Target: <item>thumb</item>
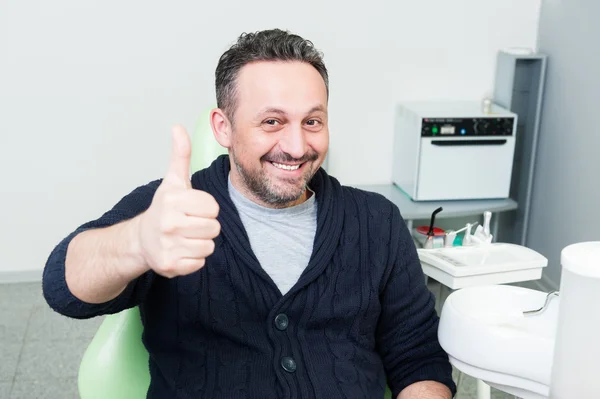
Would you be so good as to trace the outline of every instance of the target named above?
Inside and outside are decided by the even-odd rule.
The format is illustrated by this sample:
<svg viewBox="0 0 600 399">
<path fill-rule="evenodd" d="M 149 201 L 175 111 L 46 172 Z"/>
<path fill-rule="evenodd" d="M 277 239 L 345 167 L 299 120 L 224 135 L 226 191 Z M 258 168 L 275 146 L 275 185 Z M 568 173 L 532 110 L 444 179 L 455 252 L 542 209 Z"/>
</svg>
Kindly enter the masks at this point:
<svg viewBox="0 0 600 399">
<path fill-rule="evenodd" d="M 191 142 L 188 134 L 183 126 L 179 125 L 175 125 L 172 129 L 172 144 L 171 155 L 167 174 L 163 180 L 169 184 L 185 188 L 191 188 L 190 177 Z"/>
</svg>

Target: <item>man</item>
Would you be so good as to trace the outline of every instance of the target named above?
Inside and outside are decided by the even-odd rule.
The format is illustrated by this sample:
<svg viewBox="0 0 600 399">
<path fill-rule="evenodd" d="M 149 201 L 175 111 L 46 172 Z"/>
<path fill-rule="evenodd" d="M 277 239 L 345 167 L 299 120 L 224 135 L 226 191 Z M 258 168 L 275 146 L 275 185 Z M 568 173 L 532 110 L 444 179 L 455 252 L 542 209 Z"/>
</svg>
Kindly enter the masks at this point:
<svg viewBox="0 0 600 399">
<path fill-rule="evenodd" d="M 382 398 L 386 382 L 397 398 L 450 398 L 455 391 L 448 360 L 437 340 L 438 319 L 434 309 L 434 299 L 426 287 L 413 242 L 397 208 L 381 196 L 342 185 L 320 168 L 328 148 L 328 74 L 319 52 L 303 38 L 277 29 L 244 35 L 221 57 L 216 72 L 217 108 L 209 115 L 215 138 L 229 152 L 189 178 L 190 141 L 183 127 L 174 126 L 171 161 L 165 177 L 135 189 L 98 219 L 85 224 L 67 236 L 52 252 L 45 267 L 43 284 L 46 301 L 57 311 L 73 318 L 89 318 L 139 305 L 144 326 L 143 341 L 150 354 L 151 382 L 147 398 Z"/>
</svg>

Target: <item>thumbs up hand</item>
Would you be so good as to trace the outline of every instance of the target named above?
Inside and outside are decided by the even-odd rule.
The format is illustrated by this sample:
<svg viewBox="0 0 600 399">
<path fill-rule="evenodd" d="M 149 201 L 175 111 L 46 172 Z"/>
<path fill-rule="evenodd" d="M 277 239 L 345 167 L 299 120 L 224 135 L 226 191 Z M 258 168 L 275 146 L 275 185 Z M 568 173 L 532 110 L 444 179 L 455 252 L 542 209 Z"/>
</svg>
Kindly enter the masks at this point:
<svg viewBox="0 0 600 399">
<path fill-rule="evenodd" d="M 191 147 L 189 136 L 183 127 L 175 126 L 172 131 L 172 146 L 170 162 L 167 172 L 156 192 L 149 208 L 141 214 L 138 225 L 140 249 L 147 266 L 159 274 L 169 278 L 192 273 L 204 267 L 205 259 L 214 252 L 214 238 L 220 234 L 220 223 L 216 220 L 219 210 L 218 204 L 211 194 L 192 188 L 189 173 L 190 169 Z"/>
</svg>

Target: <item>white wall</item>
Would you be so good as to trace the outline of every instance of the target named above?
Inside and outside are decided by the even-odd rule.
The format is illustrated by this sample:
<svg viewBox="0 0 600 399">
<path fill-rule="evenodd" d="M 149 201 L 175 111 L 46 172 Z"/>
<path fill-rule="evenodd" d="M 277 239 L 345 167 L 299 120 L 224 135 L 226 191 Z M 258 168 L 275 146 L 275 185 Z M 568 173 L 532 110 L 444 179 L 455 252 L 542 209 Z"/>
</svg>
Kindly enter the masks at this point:
<svg viewBox="0 0 600 399">
<path fill-rule="evenodd" d="M 545 286 L 555 289 L 559 288 L 561 275 L 560 255 L 563 248 L 574 243 L 600 240 L 600 232 L 596 227 L 600 222 L 598 207 L 600 203 L 599 165 L 598 161 L 600 138 L 597 129 L 597 110 L 600 87 L 598 68 L 600 53 L 595 51 L 600 31 L 596 16 L 600 13 L 600 3 L 583 0 L 556 0 L 542 4 L 539 29 L 539 51 L 548 54 L 548 66 L 542 114 L 538 152 L 532 196 L 530 227 L 527 238 L 527 245 L 548 257 L 549 261 L 542 280 Z"/>
<path fill-rule="evenodd" d="M 0 4 L 0 129 L 1 206 L 4 211 L 0 227 L 0 272 L 29 270 L 40 271 L 52 247 L 77 225 L 98 216 L 136 186 L 163 175 L 169 150 L 169 127 L 174 123 L 183 123 L 191 130 L 203 108 L 214 102 L 213 76 L 218 57 L 242 32 L 275 27 L 287 28 L 310 39 L 324 52 L 331 79 L 330 121 L 331 135 L 329 170 L 345 184 L 389 183 L 392 163 L 391 145 L 394 102 L 399 100 L 436 99 L 478 99 L 492 91 L 496 50 L 510 46 L 535 47 L 540 1 L 504 0 L 482 2 L 478 0 L 314 1 L 297 2 L 228 0 L 221 2 L 177 1 L 163 2 L 125 1 L 85 2 L 73 0 L 39 1 L 3 0 Z"/>
</svg>

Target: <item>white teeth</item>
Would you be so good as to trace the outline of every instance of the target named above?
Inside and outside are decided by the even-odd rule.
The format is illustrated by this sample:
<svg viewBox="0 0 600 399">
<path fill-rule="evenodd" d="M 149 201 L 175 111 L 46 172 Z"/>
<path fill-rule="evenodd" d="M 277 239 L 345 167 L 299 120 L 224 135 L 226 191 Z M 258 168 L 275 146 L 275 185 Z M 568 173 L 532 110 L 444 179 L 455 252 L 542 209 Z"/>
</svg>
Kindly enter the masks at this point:
<svg viewBox="0 0 600 399">
<path fill-rule="evenodd" d="M 300 167 L 300 165 L 296 165 L 292 166 L 288 165 L 280 164 L 273 162 L 271 163 L 277 168 L 291 171 L 296 170 Z"/>
</svg>

